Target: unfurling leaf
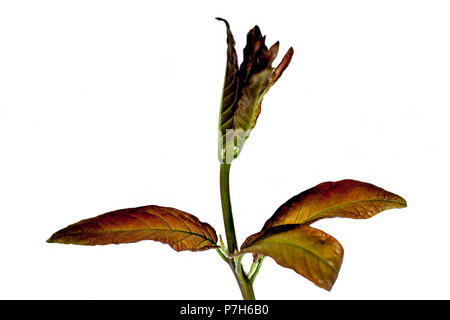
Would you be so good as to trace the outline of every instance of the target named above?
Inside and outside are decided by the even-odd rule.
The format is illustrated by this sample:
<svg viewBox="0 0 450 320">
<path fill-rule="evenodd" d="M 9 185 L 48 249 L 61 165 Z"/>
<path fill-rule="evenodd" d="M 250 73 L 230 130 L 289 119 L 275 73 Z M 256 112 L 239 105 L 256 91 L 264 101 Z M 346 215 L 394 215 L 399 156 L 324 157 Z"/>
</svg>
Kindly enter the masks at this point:
<svg viewBox="0 0 450 320">
<path fill-rule="evenodd" d="M 109 212 L 93 218 L 87 219 L 71 225 L 53 234 L 46 242 L 83 245 L 99 245 L 129 243 L 145 240 L 153 240 L 168 244 L 176 251 L 188 250 L 193 251 L 199 251 L 213 248 L 217 248 L 217 236 L 213 227 L 206 223 L 200 221 L 197 217 L 182 211 L 173 208 L 150 205 L 148 206 L 125 209 Z"/>
<path fill-rule="evenodd" d="M 256 124 L 256 121 L 259 114 L 263 91 L 267 88 L 272 73 L 272 69 L 265 69 L 250 78 L 247 85 L 242 89 L 241 96 L 237 104 L 237 108 L 233 118 L 234 128 L 246 131 L 253 128 Z"/>
<path fill-rule="evenodd" d="M 292 47 L 290 47 L 280 63 L 275 69 L 272 73 L 272 76 L 270 80 L 269 85 L 266 91 L 279 79 L 284 71 L 288 66 L 293 56 L 294 51 Z"/>
<path fill-rule="evenodd" d="M 245 142 L 249 135 L 250 131 L 256 124 L 256 120 L 261 111 L 262 93 L 269 83 L 269 79 L 271 75 L 271 70 L 266 69 L 251 77 L 247 86 L 243 88 L 241 98 L 239 99 L 237 108 L 233 119 L 235 131 L 234 132 L 236 138 L 237 156 L 240 152 Z"/>
<path fill-rule="evenodd" d="M 335 182 L 328 182 L 322 183 L 295 196 L 279 207 L 272 217 L 264 224 L 263 231 L 274 226 L 288 224 L 309 224 L 323 218 L 342 217 L 358 219 L 362 219 L 369 218 L 384 210 L 395 208 L 402 208 L 407 206 L 406 202 L 402 197 L 371 184 L 353 180 L 343 180 Z"/>
<path fill-rule="evenodd" d="M 252 253 L 260 255 L 269 256 L 275 260 L 280 265 L 292 269 L 318 286 L 330 291 L 337 277 L 343 260 L 343 248 L 337 240 L 324 232 L 306 225 L 283 225 L 270 228 L 248 237 L 242 245 L 240 253 Z"/>
<path fill-rule="evenodd" d="M 257 25 L 247 33 L 247 43 L 244 49 L 243 60 L 239 69 L 237 65 L 237 57 L 234 47 L 235 43 L 228 22 L 220 18 L 216 18 L 226 23 L 227 30 L 227 63 L 219 119 L 219 161 L 228 163 L 238 156 L 245 141 L 256 124 L 257 119 L 261 111 L 261 103 L 264 96 L 272 85 L 277 81 L 289 64 L 293 54 L 292 46 L 287 52 L 278 66 L 273 69 L 272 64 L 278 53 L 279 43 L 277 42 L 269 48 L 265 45 L 265 36 L 262 36 L 260 29 Z"/>
<path fill-rule="evenodd" d="M 228 23 L 225 19 L 219 18 L 215 18 L 225 23 L 227 31 L 227 59 L 225 75 L 219 117 L 219 132 L 223 137 L 226 133 L 226 129 L 233 129 L 233 117 L 237 104 L 237 97 L 239 82 L 238 74 L 239 70 L 237 56 L 234 46 L 236 45 Z"/>
</svg>

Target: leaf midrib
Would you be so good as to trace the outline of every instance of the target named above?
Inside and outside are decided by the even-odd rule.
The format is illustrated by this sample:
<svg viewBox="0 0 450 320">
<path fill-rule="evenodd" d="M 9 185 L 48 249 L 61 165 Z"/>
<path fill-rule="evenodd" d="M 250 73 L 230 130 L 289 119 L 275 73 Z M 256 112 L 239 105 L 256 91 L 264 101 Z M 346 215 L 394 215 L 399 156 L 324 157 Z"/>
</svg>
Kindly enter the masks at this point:
<svg viewBox="0 0 450 320">
<path fill-rule="evenodd" d="M 63 233 L 60 235 L 56 235 L 59 236 L 63 236 L 61 237 L 72 235 L 90 234 L 109 233 L 119 232 L 140 231 L 158 231 L 177 232 L 197 236 L 206 240 L 215 245 L 215 243 L 210 239 L 205 236 L 200 234 L 187 231 L 170 229 L 154 228 L 140 228 L 138 229 L 132 229 L 110 230 L 103 230 L 96 232 L 75 232 Z"/>
</svg>

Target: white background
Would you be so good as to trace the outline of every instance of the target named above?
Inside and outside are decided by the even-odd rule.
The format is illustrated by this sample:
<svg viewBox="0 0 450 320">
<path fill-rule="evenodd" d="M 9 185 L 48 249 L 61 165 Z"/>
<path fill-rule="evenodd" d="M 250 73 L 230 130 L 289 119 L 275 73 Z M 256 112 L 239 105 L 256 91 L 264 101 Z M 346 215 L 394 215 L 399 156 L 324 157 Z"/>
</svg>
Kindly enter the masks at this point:
<svg viewBox="0 0 450 320">
<path fill-rule="evenodd" d="M 296 50 L 291 65 L 264 99 L 261 116 L 239 159 L 233 163 L 231 175 L 232 197 L 238 241 L 259 230 L 267 218 L 288 198 L 321 182 L 349 178 L 370 182 L 400 195 L 408 201 L 407 209 L 386 211 L 369 220 L 329 219 L 314 224 L 338 239 L 346 250 L 340 275 L 331 292 L 320 289 L 291 270 L 280 267 L 268 257 L 254 285 L 257 299 L 412 299 L 450 298 L 449 209 L 450 9 L 449 1 L 160 1 L 89 1 L 1 1 L 0 13 L 0 299 L 239 299 L 240 293 L 231 272 L 214 251 L 177 253 L 167 246 L 150 240 L 130 245 L 88 247 L 45 243 L 50 234 L 76 221 L 116 209 L 153 204 L 175 207 L 193 214 L 215 226 L 218 233 L 223 234 L 219 194 L 216 127 L 226 58 L 226 37 L 224 24 L 213 19 L 218 15 L 230 21 L 240 59 L 247 31 L 258 23 L 269 45 L 280 39 L 280 56 L 291 46 Z"/>
</svg>

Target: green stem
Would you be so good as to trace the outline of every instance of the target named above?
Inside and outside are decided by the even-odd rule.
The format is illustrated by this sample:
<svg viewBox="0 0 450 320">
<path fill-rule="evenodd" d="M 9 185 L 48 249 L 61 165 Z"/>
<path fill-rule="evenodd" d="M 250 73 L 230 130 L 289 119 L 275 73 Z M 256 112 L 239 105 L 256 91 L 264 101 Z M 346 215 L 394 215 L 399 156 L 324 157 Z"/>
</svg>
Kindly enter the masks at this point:
<svg viewBox="0 0 450 320">
<path fill-rule="evenodd" d="M 240 260 L 236 268 L 234 268 L 235 272 L 233 272 L 235 276 L 242 294 L 244 300 L 255 300 L 255 297 L 252 283 L 251 282 L 246 275 L 243 268 L 241 262 L 240 264 Z"/>
<path fill-rule="evenodd" d="M 258 264 L 258 262 L 257 261 L 253 261 L 253 262 L 249 271 L 247 274 L 247 275 L 251 280 L 252 276 L 250 275 L 252 275 L 256 268 Z"/>
<path fill-rule="evenodd" d="M 229 177 L 231 164 L 223 163 L 220 166 L 220 190 L 222 206 L 223 217 L 228 250 L 229 254 L 237 253 L 237 244 L 232 212 L 230 196 Z M 229 258 L 228 263 L 238 283 L 242 295 L 245 300 L 255 300 L 255 297 L 252 284 L 245 273 L 239 259 L 237 266 L 234 258 Z"/>
<path fill-rule="evenodd" d="M 250 281 L 252 285 L 257 275 L 258 274 L 261 267 L 264 259 L 266 257 L 261 257 L 263 258 L 259 258 L 259 260 L 258 260 L 256 269 L 252 275 L 250 277 Z"/>
<path fill-rule="evenodd" d="M 222 251 L 222 250 L 218 248 L 217 250 L 216 248 L 216 250 L 221 258 L 226 262 L 228 263 L 228 259 Z"/>
<path fill-rule="evenodd" d="M 231 164 L 224 163 L 220 165 L 220 188 L 222 207 L 223 217 L 226 237 L 228 249 L 229 253 L 234 253 L 237 249 L 237 244 L 233 219 L 232 212 L 230 196 L 229 179 L 229 175 Z"/>
</svg>

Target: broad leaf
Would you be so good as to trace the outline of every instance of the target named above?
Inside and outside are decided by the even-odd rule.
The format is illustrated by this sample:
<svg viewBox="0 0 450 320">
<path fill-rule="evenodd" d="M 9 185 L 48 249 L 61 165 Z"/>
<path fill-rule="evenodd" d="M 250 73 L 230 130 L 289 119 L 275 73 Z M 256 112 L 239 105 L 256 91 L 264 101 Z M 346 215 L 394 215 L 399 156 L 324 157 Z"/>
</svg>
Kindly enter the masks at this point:
<svg viewBox="0 0 450 320">
<path fill-rule="evenodd" d="M 288 224 L 309 224 L 323 218 L 342 217 L 358 219 L 362 219 L 369 218 L 384 210 L 395 208 L 402 208 L 407 206 L 406 202 L 402 197 L 371 184 L 353 180 L 343 180 L 335 182 L 326 182 L 318 185 L 295 196 L 279 207 L 272 217 L 264 224 L 263 231 L 274 226 Z"/>
<path fill-rule="evenodd" d="M 198 251 L 205 250 L 217 247 L 217 236 L 215 230 L 209 224 L 202 222 L 194 216 L 185 212 L 172 208 L 149 205 L 149 206 L 125 209 L 109 212 L 93 218 L 87 219 L 71 225 L 53 234 L 47 242 L 83 245 L 99 245 L 129 243 L 145 240 L 153 240 L 168 244 L 176 251 L 188 250 L 193 251 Z"/>
<path fill-rule="evenodd" d="M 343 259 L 343 248 L 337 240 L 324 232 L 306 225 L 282 225 L 265 230 L 251 236 L 246 239 L 241 248 L 241 253 L 251 253 L 269 256 L 282 266 L 292 269 L 318 286 L 327 290 L 331 289 L 338 275 Z"/>
</svg>

